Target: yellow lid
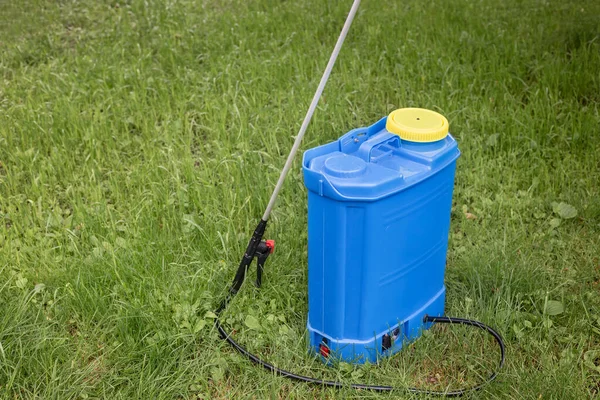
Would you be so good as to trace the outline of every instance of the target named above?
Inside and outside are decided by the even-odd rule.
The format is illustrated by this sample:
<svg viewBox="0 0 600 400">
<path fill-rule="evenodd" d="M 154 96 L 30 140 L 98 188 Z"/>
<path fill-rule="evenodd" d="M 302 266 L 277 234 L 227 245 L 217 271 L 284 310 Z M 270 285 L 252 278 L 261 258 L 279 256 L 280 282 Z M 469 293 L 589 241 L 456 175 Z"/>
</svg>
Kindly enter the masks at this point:
<svg viewBox="0 0 600 400">
<path fill-rule="evenodd" d="M 402 108 L 394 111 L 387 117 L 386 128 L 389 132 L 399 135 L 401 139 L 414 142 L 434 142 L 445 138 L 448 134 L 449 124 L 446 118 L 442 115 L 436 112 L 430 110 L 419 108 Z"/>
</svg>

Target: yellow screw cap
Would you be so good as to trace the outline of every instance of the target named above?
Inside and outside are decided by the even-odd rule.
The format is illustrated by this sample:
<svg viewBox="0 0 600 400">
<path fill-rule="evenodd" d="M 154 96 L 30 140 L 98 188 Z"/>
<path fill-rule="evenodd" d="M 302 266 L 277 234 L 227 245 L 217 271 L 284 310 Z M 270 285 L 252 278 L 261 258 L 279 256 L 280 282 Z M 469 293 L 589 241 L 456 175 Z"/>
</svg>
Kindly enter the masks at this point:
<svg viewBox="0 0 600 400">
<path fill-rule="evenodd" d="M 430 110 L 419 108 L 402 108 L 394 111 L 387 117 L 386 128 L 389 132 L 399 135 L 401 139 L 414 142 L 434 142 L 445 138 L 448 134 L 449 124 L 447 119 L 442 115 L 436 112 Z"/>
</svg>

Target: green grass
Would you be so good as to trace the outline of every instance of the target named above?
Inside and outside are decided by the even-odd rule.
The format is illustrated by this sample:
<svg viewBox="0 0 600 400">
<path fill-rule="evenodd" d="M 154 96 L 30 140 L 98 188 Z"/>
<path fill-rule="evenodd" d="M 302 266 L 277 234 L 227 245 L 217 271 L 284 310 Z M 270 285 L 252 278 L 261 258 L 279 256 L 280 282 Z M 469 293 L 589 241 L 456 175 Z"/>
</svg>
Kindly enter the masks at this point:
<svg viewBox="0 0 600 400">
<path fill-rule="evenodd" d="M 209 314 L 226 290 L 253 227 L 260 217 L 333 46 L 351 2 L 213 1 L 209 0 L 37 1 L 0 2 L 0 398 L 76 399 L 81 398 L 386 398 L 390 395 L 309 387 L 270 375 L 249 363 L 218 339 Z M 446 115 L 462 152 L 457 168 L 447 270 L 447 314 L 479 319 L 499 329 L 507 343 L 507 363 L 498 380 L 473 398 L 581 399 L 600 395 L 600 5 L 594 1 L 407 1 L 364 1 L 303 144 L 304 149 L 333 140 L 352 128 L 371 124 L 394 109 L 409 106 L 429 107 Z M 377 365 L 358 368 L 343 364 L 329 369 L 307 354 L 304 339 L 307 307 L 306 258 L 306 195 L 297 159 L 272 217 L 267 236 L 278 241 L 277 253 L 269 259 L 263 291 L 246 285 L 225 316 L 225 324 L 249 348 L 282 368 L 325 378 L 441 389 L 472 383 L 491 370 L 497 353 L 489 339 L 472 330 L 436 328 L 398 355 Z M 567 203 L 578 211 L 575 218 L 562 218 L 556 204 Z M 262 318 L 260 329 L 249 329 L 244 323 L 247 314 Z"/>
</svg>

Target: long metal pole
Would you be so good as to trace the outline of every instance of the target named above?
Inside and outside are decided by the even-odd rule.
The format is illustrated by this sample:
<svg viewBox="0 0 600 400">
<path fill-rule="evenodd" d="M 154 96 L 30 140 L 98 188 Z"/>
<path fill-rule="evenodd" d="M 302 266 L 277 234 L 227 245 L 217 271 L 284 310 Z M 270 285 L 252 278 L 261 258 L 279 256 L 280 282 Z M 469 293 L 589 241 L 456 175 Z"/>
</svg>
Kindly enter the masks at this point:
<svg viewBox="0 0 600 400">
<path fill-rule="evenodd" d="M 263 221 L 267 221 L 287 175 L 291 167 L 296 154 L 309 124 L 336 60 L 351 25 L 360 3 L 360 0 L 355 0 L 351 8 L 324 72 L 304 119 L 278 180 L 262 218 Z"/>
</svg>

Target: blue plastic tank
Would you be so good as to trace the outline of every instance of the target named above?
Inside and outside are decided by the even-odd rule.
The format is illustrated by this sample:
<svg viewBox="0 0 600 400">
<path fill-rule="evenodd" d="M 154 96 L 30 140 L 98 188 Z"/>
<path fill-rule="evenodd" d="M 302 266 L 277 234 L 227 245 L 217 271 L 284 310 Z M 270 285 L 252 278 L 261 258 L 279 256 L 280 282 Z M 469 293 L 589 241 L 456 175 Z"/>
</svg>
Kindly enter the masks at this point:
<svg viewBox="0 0 600 400">
<path fill-rule="evenodd" d="M 352 130 L 334 142 L 307 150 L 303 158 L 304 181 L 308 191 L 308 290 L 309 306 L 307 326 L 310 337 L 311 348 L 328 361 L 334 358 L 353 363 L 376 362 L 378 358 L 398 352 L 405 342 L 417 338 L 428 325 L 422 322 L 424 315 L 443 315 L 445 298 L 444 276 L 456 160 L 460 154 L 455 140 L 448 132 L 448 122 L 442 115 L 426 109 L 409 108 L 396 110 L 371 126 Z"/>
</svg>

